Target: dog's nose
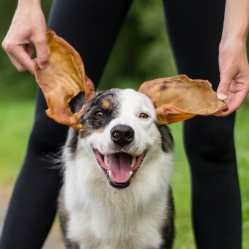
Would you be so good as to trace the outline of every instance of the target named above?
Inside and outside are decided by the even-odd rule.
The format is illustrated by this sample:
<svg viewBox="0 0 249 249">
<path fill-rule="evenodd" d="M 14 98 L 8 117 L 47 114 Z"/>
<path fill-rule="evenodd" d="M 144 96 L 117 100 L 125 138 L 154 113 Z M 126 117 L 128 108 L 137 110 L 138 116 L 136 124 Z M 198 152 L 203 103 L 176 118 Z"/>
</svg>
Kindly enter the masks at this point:
<svg viewBox="0 0 249 249">
<path fill-rule="evenodd" d="M 114 143 L 122 147 L 129 144 L 130 143 L 134 140 L 134 131 L 130 126 L 124 125 L 117 125 L 111 129 L 111 138 Z"/>
</svg>

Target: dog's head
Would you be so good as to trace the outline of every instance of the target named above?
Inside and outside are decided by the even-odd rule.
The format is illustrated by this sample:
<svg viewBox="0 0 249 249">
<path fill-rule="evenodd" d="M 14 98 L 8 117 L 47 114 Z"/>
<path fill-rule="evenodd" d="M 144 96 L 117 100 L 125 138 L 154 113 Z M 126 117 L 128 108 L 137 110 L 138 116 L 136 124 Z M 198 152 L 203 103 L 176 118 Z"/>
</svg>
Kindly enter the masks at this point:
<svg viewBox="0 0 249 249">
<path fill-rule="evenodd" d="M 123 90 L 117 89 L 111 89 L 97 94 L 86 106 L 80 120 L 80 124 L 85 128 L 79 131 L 74 131 L 74 135 L 68 144 L 71 148 L 72 155 L 76 151 L 84 150 L 91 156 L 95 157 L 97 166 L 104 172 L 110 185 L 116 188 L 124 188 L 129 186 L 132 178 L 138 170 L 147 156 L 157 150 L 162 150 L 162 136 L 157 123 L 157 118 L 154 106 L 151 101 L 146 95 L 130 89 Z M 165 150 L 172 150 L 172 139 L 168 131 L 166 142 L 163 146 Z"/>
</svg>

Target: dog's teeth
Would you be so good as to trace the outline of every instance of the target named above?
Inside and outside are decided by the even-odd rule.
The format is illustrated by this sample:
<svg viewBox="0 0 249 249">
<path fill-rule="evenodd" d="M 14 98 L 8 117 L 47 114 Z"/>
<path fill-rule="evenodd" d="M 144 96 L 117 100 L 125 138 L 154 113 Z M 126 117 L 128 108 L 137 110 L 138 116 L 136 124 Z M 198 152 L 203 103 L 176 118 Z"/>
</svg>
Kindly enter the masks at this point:
<svg viewBox="0 0 249 249">
<path fill-rule="evenodd" d="M 134 155 L 131 160 L 131 164 L 130 167 L 133 168 L 136 162 L 136 157 Z"/>
<path fill-rule="evenodd" d="M 109 169 L 107 172 L 107 173 L 109 177 L 112 177 L 112 173 Z"/>
<path fill-rule="evenodd" d="M 107 167 L 109 164 L 108 158 L 105 154 L 104 158 L 104 162 Z"/>
</svg>

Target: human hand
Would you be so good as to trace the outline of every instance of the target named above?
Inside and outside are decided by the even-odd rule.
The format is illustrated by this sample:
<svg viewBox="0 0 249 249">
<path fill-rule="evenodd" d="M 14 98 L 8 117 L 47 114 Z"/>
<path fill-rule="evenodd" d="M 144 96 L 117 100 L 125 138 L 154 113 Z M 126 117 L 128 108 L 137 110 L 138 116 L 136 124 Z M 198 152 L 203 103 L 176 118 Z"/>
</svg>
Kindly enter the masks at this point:
<svg viewBox="0 0 249 249">
<path fill-rule="evenodd" d="M 241 41 L 230 41 L 225 43 L 227 44 L 222 43 L 220 44 L 219 55 L 220 79 L 220 83 L 217 90 L 217 95 L 219 99 L 224 100 L 228 107 L 228 110 L 225 112 L 217 113 L 216 116 L 226 116 L 239 108 L 247 95 L 249 91 L 249 69 L 248 60 L 247 56 L 246 43 Z"/>
<path fill-rule="evenodd" d="M 41 68 L 45 68 L 48 62 L 48 54 L 46 44 L 46 23 L 44 15 L 41 9 L 40 2 L 35 0 L 27 4 L 23 4 L 19 3 L 12 21 L 11 25 L 7 34 L 2 43 L 2 46 L 8 55 L 11 61 L 18 71 L 20 72 L 28 70 L 33 74 L 35 69 L 36 64 Z M 32 59 L 33 52 L 35 47 L 37 58 Z"/>
</svg>

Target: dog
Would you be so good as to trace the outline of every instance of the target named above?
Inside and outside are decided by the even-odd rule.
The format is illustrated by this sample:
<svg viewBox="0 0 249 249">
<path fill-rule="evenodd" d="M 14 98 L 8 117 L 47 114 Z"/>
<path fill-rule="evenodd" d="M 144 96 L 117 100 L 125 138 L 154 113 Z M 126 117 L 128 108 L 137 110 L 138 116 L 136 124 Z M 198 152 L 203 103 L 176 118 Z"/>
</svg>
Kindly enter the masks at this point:
<svg viewBox="0 0 249 249">
<path fill-rule="evenodd" d="M 59 215 L 67 249 L 169 249 L 173 248 L 174 232 L 174 207 L 170 184 L 173 168 L 173 140 L 169 128 L 165 125 L 159 125 L 153 104 L 147 96 L 132 89 L 112 89 L 98 93 L 86 106 L 80 119 L 83 129 L 77 130 L 70 128 L 67 140 L 63 150 L 63 185 L 59 199 Z"/>
</svg>

